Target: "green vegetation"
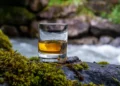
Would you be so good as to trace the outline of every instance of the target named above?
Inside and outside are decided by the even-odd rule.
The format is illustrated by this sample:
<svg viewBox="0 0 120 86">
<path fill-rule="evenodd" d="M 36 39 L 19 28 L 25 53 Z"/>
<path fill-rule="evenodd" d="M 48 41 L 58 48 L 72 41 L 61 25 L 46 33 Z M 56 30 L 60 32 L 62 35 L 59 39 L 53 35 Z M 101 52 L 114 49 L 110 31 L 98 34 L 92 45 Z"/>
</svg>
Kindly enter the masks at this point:
<svg viewBox="0 0 120 86">
<path fill-rule="evenodd" d="M 108 18 L 115 23 L 120 23 L 120 18 L 119 20 L 120 16 L 120 5 L 118 5 L 114 7 L 111 13 L 111 14 L 108 15 Z"/>
<path fill-rule="evenodd" d="M 0 73 L 2 78 L 0 78 L 0 83 L 6 82 L 11 86 L 102 86 L 100 85 L 96 85 L 92 83 L 88 84 L 81 84 L 79 83 L 75 80 L 68 80 L 64 74 L 61 68 L 61 66 L 56 63 L 44 63 L 32 61 L 27 58 L 23 56 L 19 53 L 11 51 L 7 51 L 0 49 Z"/>
<path fill-rule="evenodd" d="M 102 62 L 98 62 L 98 64 L 103 65 L 108 65 L 109 63 L 105 61 L 100 61 Z"/>
<path fill-rule="evenodd" d="M 56 0 L 58 1 L 54 0 L 50 0 L 49 2 L 49 6 L 58 5 L 66 5 L 75 4 L 76 5 L 81 4 L 87 0 Z"/>
<path fill-rule="evenodd" d="M 84 70 L 88 69 L 88 64 L 84 62 L 83 62 L 79 64 L 73 64 L 73 68 L 76 70 Z"/>
<path fill-rule="evenodd" d="M 11 86 L 102 86 L 100 85 L 96 85 L 92 83 L 86 84 L 79 83 L 77 80 L 68 80 L 66 76 L 65 76 L 63 71 L 61 67 L 63 66 L 61 64 L 53 63 L 43 63 L 39 62 L 39 58 L 37 57 L 31 57 L 29 60 L 27 57 L 23 56 L 19 53 L 15 51 L 12 50 L 12 47 L 7 36 L 3 34 L 1 30 L 0 31 L 0 84 L 7 83 Z M 74 64 L 75 69 L 79 70 L 79 68 L 82 69 L 87 69 L 88 67 L 88 66 L 85 62 L 78 64 Z M 83 68 L 80 68 L 81 67 Z"/>
<path fill-rule="evenodd" d="M 12 44 L 10 42 L 8 37 L 0 30 L 0 48 L 10 51 L 8 50 L 12 50 Z"/>
<path fill-rule="evenodd" d="M 4 77 L 4 80 L 8 82 L 10 86 L 62 86 L 60 85 L 65 86 L 72 86 L 72 81 L 68 80 L 67 79 L 64 74 L 62 70 L 55 65 L 54 64 L 44 63 L 36 62 L 32 61 L 32 62 L 28 59 L 20 54 L 20 53 L 8 51 L 0 50 L 0 75 L 1 73 Z"/>
<path fill-rule="evenodd" d="M 28 59 L 31 61 L 39 62 L 40 61 L 39 57 L 32 57 Z"/>
<path fill-rule="evenodd" d="M 0 23 L 8 23 L 17 24 L 26 23 L 26 20 L 30 20 L 34 18 L 35 16 L 31 13 L 25 8 L 19 7 L 1 7 L 0 10 Z"/>
<path fill-rule="evenodd" d="M 117 79 L 113 77 L 113 80 L 118 83 L 118 86 L 120 86 L 120 81 Z"/>
<path fill-rule="evenodd" d="M 120 5 L 115 5 L 117 6 L 113 7 L 112 11 L 110 13 L 106 13 L 106 12 L 101 13 L 101 16 L 104 18 L 106 18 L 113 22 L 117 24 L 120 23 L 120 18 L 119 20 L 120 16 Z"/>
</svg>

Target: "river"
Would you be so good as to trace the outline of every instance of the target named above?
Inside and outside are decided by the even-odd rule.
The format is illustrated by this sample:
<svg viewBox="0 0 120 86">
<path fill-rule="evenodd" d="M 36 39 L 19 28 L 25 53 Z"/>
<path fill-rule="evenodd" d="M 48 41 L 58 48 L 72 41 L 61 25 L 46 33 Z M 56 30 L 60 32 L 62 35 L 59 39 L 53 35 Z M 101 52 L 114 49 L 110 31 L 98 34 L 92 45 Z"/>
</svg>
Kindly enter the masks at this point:
<svg viewBox="0 0 120 86">
<path fill-rule="evenodd" d="M 77 56 L 83 61 L 89 62 L 93 62 L 106 61 L 112 64 L 120 64 L 120 47 L 116 47 L 109 45 L 76 45 L 68 44 L 68 48 L 67 51 L 68 49 L 67 53 L 68 57 L 71 56 Z M 28 58 L 32 56 L 38 56 L 37 41 L 37 39 L 27 39 L 23 38 L 25 39 L 21 38 L 23 39 L 19 38 L 14 38 L 16 39 L 11 39 L 11 43 L 13 44 L 13 49 L 16 50 L 21 53 L 25 56 L 29 57 Z"/>
</svg>

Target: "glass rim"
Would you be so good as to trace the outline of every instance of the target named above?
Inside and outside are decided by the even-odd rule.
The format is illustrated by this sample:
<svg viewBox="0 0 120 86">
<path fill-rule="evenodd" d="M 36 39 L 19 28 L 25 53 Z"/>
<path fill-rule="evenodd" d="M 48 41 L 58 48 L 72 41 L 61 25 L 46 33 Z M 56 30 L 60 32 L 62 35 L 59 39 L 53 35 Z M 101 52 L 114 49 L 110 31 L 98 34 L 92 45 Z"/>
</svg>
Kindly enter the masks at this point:
<svg viewBox="0 0 120 86">
<path fill-rule="evenodd" d="M 69 25 L 66 23 L 39 23 L 39 25 Z"/>
</svg>

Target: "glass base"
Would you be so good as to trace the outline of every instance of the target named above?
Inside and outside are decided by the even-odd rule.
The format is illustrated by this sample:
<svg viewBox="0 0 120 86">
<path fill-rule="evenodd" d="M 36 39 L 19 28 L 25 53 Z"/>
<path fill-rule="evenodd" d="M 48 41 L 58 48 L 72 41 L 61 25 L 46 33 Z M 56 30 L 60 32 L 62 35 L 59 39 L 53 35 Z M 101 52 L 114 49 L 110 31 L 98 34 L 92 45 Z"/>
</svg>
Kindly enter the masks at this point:
<svg viewBox="0 0 120 86">
<path fill-rule="evenodd" d="M 62 63 L 66 62 L 67 59 L 66 54 L 48 54 L 39 52 L 38 55 L 40 59 L 41 62 L 53 62 Z"/>
</svg>

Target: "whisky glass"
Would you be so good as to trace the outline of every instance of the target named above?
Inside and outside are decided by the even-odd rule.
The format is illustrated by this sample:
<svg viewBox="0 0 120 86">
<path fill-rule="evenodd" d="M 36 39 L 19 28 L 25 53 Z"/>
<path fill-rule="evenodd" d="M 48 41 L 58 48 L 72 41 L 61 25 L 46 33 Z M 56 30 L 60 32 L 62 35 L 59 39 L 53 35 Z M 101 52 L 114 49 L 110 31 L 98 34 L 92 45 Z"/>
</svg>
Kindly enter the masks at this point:
<svg viewBox="0 0 120 86">
<path fill-rule="evenodd" d="M 59 23 L 40 23 L 39 26 L 39 33 L 38 48 L 38 54 L 40 58 L 41 63 L 42 62 L 53 62 L 64 63 L 66 61 L 67 57 L 67 45 L 68 35 L 67 28 L 67 24 Z"/>
</svg>

